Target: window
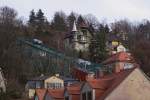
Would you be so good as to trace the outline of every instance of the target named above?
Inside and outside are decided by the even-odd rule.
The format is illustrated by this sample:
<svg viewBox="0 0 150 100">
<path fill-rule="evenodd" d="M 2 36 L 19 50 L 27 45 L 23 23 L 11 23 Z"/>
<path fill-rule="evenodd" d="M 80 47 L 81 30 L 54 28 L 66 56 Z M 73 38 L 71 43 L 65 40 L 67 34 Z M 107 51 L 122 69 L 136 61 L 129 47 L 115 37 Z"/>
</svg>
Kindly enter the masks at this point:
<svg viewBox="0 0 150 100">
<path fill-rule="evenodd" d="M 133 64 L 129 63 L 125 63 L 124 65 L 124 69 L 129 69 L 133 68 Z"/>
<path fill-rule="evenodd" d="M 58 89 L 56 88 L 61 88 L 62 86 L 62 84 L 60 83 L 47 83 L 47 88 Z"/>
<path fill-rule="evenodd" d="M 80 41 L 81 39 L 81 35 L 78 35 L 77 39 Z"/>
</svg>

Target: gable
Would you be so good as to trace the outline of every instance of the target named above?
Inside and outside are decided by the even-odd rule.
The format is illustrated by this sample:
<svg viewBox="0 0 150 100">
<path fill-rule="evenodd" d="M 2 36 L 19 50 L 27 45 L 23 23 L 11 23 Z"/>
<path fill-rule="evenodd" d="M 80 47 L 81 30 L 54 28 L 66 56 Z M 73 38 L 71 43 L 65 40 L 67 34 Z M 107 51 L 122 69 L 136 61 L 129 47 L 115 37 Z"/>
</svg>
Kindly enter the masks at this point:
<svg viewBox="0 0 150 100">
<path fill-rule="evenodd" d="M 63 80 L 55 76 L 53 76 L 51 77 L 46 79 L 45 82 L 45 83 L 49 82 L 47 83 L 63 83 Z"/>
<path fill-rule="evenodd" d="M 105 100 L 149 100 L 150 96 L 149 94 L 150 92 L 150 83 L 149 81 L 144 74 L 139 68 L 136 68 L 124 81 L 105 98 Z"/>
</svg>

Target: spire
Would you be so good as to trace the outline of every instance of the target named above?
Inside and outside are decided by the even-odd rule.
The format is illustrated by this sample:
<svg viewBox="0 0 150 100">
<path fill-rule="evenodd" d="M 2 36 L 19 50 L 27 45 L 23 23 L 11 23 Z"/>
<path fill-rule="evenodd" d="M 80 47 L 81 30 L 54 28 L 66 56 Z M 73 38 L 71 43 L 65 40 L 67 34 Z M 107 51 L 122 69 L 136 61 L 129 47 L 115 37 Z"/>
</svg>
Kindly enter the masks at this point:
<svg viewBox="0 0 150 100">
<path fill-rule="evenodd" d="M 76 24 L 74 20 L 72 32 L 76 32 L 77 30 Z"/>
</svg>

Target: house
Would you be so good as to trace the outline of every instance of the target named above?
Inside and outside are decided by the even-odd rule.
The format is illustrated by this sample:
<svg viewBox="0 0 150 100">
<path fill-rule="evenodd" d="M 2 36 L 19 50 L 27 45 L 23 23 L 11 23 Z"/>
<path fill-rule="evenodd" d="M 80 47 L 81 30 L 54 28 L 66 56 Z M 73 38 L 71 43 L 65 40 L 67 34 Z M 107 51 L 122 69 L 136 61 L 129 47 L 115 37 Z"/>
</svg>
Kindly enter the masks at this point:
<svg viewBox="0 0 150 100">
<path fill-rule="evenodd" d="M 106 44 L 106 49 L 108 52 L 115 51 L 116 51 L 116 47 L 120 44 L 120 42 L 116 34 L 110 33 L 108 33 L 106 37 L 106 41 L 107 39 Z"/>
<path fill-rule="evenodd" d="M 2 92 L 6 92 L 6 84 L 4 76 L 1 68 L 0 69 L 0 94 Z"/>
<path fill-rule="evenodd" d="M 110 92 L 111 91 L 116 88 L 116 87 L 120 85 L 120 83 L 124 81 L 124 78 L 125 80 L 128 76 L 129 75 L 135 70 L 135 68 L 131 68 L 131 69 L 124 70 L 118 73 L 116 73 L 108 74 L 101 78 L 87 78 L 87 82 L 84 85 L 81 90 L 80 100 L 105 100 L 105 96 L 106 98 L 107 96 Z M 113 99 L 116 100 L 122 100 L 120 99 Z M 129 99 L 124 99 L 127 100 Z M 134 98 L 133 100 L 135 100 Z"/>
<path fill-rule="evenodd" d="M 33 97 L 35 93 L 35 89 L 43 89 L 41 88 L 50 89 L 55 89 L 64 88 L 65 85 L 71 84 L 78 81 L 79 80 L 77 80 L 70 78 L 61 76 L 58 74 L 51 76 L 46 76 L 42 75 L 39 77 L 34 78 L 29 80 L 26 85 L 26 90 L 27 90 L 29 94 L 28 93 L 30 99 L 31 98 Z"/>
<path fill-rule="evenodd" d="M 83 86 L 81 91 L 80 100 L 99 100 L 99 99 L 103 94 L 110 86 L 112 82 L 114 79 L 115 78 L 107 78 L 99 79 L 101 78 L 97 79 L 93 78 L 94 79 L 91 78 L 89 79 L 87 79 L 87 81 L 84 86 Z"/>
<path fill-rule="evenodd" d="M 119 52 L 115 54 L 109 57 L 109 58 L 102 62 L 102 64 L 106 66 L 108 69 L 109 70 L 111 70 L 113 72 L 120 72 L 121 70 L 133 68 L 135 64 L 134 58 L 132 57 L 130 53 L 124 52 Z"/>
<path fill-rule="evenodd" d="M 48 89 L 45 95 L 45 96 L 44 100 L 64 100 L 64 88 L 60 88 L 62 89 Z"/>
<path fill-rule="evenodd" d="M 78 28 L 77 30 L 76 23 L 74 22 L 72 31 L 68 34 L 66 35 L 65 40 L 65 44 L 69 46 L 68 47 L 72 48 L 77 51 L 80 52 L 80 51 L 83 52 L 88 52 L 89 50 L 89 48 L 90 42 L 93 36 L 89 29 L 89 28 L 86 23 L 82 23 L 79 27 L 79 31 Z"/>
<path fill-rule="evenodd" d="M 123 45 L 121 44 L 125 44 L 124 45 L 128 43 L 128 33 L 121 31 L 120 33 L 116 33 L 116 34 L 111 32 L 107 34 L 106 39 L 106 50 L 108 51 L 109 55 L 110 55 L 114 54 L 118 52 L 118 47 L 121 48 L 119 47 L 123 48 L 120 50 L 125 52 L 126 51 Z"/>
<path fill-rule="evenodd" d="M 90 77 L 89 76 L 87 77 L 85 82 L 81 82 L 75 83 L 69 85 L 65 88 L 51 89 L 47 89 L 45 93 L 45 89 L 36 89 L 35 98 L 33 99 L 38 100 L 149 100 L 150 96 L 149 94 L 150 92 L 150 81 L 148 77 L 143 73 L 139 67 L 132 67 L 134 68 L 127 69 L 116 73 L 108 74 L 100 78 Z"/>
<path fill-rule="evenodd" d="M 126 52 L 128 50 L 121 44 L 120 43 L 117 47 L 117 52 Z"/>
<path fill-rule="evenodd" d="M 35 89 L 49 88 L 53 89 L 52 88 L 54 89 L 59 88 L 63 88 L 64 86 L 64 81 L 57 76 L 57 75 L 52 76 L 48 76 L 40 75 L 42 76 L 38 77 L 28 80 L 27 84 L 26 85 L 26 90 L 29 94 L 28 93 L 29 97 L 29 98 L 33 98 L 33 97 L 35 93 Z"/>
<path fill-rule="evenodd" d="M 136 68 L 126 70 L 119 73 L 113 74 L 113 77 L 116 77 L 111 86 L 103 95 L 104 96 L 101 96 L 99 100 L 149 100 L 150 96 L 149 94 L 150 92 L 150 81 L 149 79 L 140 68 L 136 67 Z"/>
<path fill-rule="evenodd" d="M 80 100 L 80 96 L 81 90 L 84 84 L 84 82 L 79 82 L 77 83 L 72 84 L 69 86 L 67 86 L 64 94 L 65 100 Z"/>
</svg>

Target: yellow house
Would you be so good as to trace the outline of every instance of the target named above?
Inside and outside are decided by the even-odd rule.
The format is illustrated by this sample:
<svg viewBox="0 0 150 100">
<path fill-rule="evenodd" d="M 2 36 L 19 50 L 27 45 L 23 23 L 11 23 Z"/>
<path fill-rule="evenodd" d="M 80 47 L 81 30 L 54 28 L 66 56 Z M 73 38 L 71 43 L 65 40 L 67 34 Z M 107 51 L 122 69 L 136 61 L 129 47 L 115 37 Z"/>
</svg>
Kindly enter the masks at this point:
<svg viewBox="0 0 150 100">
<path fill-rule="evenodd" d="M 28 81 L 25 88 L 26 88 L 26 90 L 28 93 L 29 98 L 33 98 L 35 94 L 35 89 L 42 88 L 48 88 L 52 89 L 63 88 L 64 86 L 64 81 L 60 76 L 59 78 L 59 74 L 57 74 L 53 76 L 43 76 L 43 75 L 39 77 L 37 77 Z"/>
<path fill-rule="evenodd" d="M 60 78 L 58 74 L 54 75 L 56 76 L 52 76 L 44 80 L 44 87 L 47 88 L 53 89 L 62 88 L 64 87 L 64 80 Z"/>
<path fill-rule="evenodd" d="M 112 46 L 118 46 L 119 44 L 119 42 L 117 41 L 112 41 Z"/>
<path fill-rule="evenodd" d="M 60 74 L 55 74 L 57 75 L 49 76 L 45 76 L 43 75 L 39 77 L 37 77 L 28 81 L 26 85 L 26 89 L 29 94 L 28 93 L 29 98 L 33 98 L 35 94 L 35 89 L 41 88 L 48 89 L 55 89 L 64 88 L 65 85 L 75 82 L 77 82 L 77 80 L 71 78 L 60 76 L 58 75 Z"/>
</svg>

